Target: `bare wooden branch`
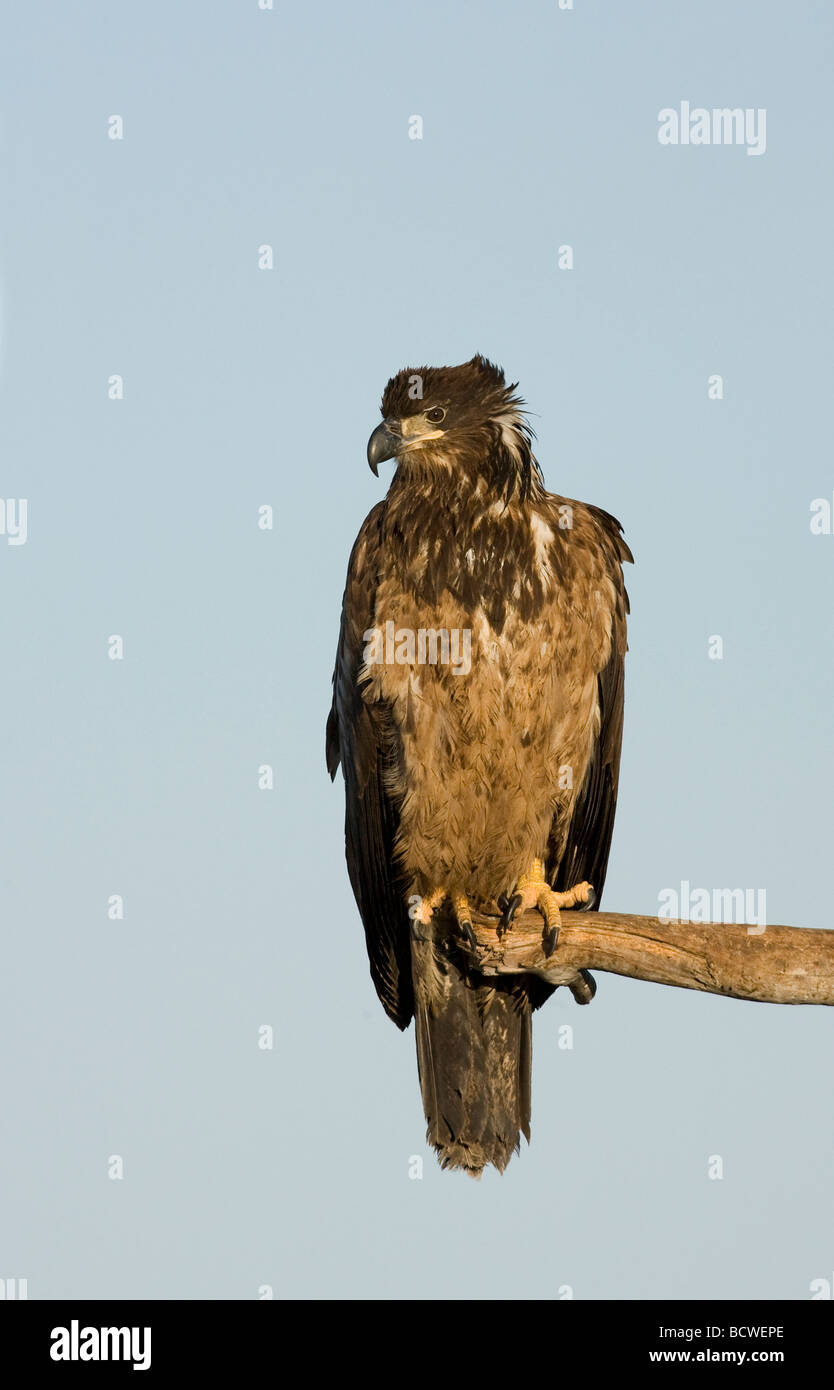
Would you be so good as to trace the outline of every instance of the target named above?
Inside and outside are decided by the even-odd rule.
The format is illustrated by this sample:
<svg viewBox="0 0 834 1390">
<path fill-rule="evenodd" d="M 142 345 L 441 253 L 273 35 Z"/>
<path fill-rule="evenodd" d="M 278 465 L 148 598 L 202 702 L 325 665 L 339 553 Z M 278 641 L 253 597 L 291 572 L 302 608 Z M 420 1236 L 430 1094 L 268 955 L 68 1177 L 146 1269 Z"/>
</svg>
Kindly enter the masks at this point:
<svg viewBox="0 0 834 1390">
<path fill-rule="evenodd" d="M 533 973 L 553 984 L 567 984 L 579 1002 L 589 1002 L 593 992 L 582 986 L 581 970 L 599 970 L 656 983 L 692 989 L 748 1000 L 774 1003 L 834 1005 L 834 931 L 781 926 L 751 927 L 744 925 L 681 923 L 632 914 L 562 911 L 558 945 L 549 959 L 543 955 L 542 915 L 532 911 L 516 919 L 500 941 L 496 931 L 498 917 L 474 913 L 473 928 L 478 945 L 477 970 L 484 975 Z"/>
</svg>

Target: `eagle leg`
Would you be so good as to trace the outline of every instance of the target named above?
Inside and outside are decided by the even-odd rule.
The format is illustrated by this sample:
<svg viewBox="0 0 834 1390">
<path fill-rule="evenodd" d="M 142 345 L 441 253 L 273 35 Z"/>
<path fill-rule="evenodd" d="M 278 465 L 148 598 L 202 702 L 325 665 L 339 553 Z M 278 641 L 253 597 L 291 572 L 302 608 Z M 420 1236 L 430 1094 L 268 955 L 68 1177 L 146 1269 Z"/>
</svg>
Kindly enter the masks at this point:
<svg viewBox="0 0 834 1390">
<path fill-rule="evenodd" d="M 560 923 L 560 908 L 570 909 L 579 904 L 587 904 L 593 900 L 594 891 L 592 886 L 586 882 L 575 885 L 564 893 L 552 890 L 545 877 L 543 860 L 537 858 L 533 860 L 529 871 L 521 876 L 518 882 L 516 897 L 520 894 L 522 911 L 536 907 L 545 919 L 545 930 L 543 936 L 543 953 L 547 959 L 551 956 L 557 945 Z"/>
<path fill-rule="evenodd" d="M 454 895 L 452 899 L 453 910 L 459 927 L 468 943 L 473 949 L 477 949 L 478 945 L 471 922 L 471 910 L 468 900 L 465 895 Z"/>
<path fill-rule="evenodd" d="M 449 894 L 445 888 L 440 887 L 433 890 L 429 895 L 422 898 L 416 916 L 412 921 L 412 934 L 417 941 L 425 941 L 419 931 L 419 925 L 429 926 L 435 909 L 440 906 L 447 896 L 451 897 L 453 911 L 458 925 L 469 946 L 474 949 L 478 949 L 478 944 L 471 921 L 471 908 L 465 895 Z"/>
</svg>

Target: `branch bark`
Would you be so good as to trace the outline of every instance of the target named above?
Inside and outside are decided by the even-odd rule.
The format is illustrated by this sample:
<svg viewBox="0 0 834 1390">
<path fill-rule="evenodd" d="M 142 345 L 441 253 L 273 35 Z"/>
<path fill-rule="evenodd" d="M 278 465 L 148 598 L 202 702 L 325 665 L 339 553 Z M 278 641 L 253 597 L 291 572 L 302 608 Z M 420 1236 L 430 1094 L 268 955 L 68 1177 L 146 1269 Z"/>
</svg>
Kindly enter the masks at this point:
<svg viewBox="0 0 834 1390">
<path fill-rule="evenodd" d="M 562 911 L 558 944 L 549 959 L 542 952 L 542 916 L 533 910 L 516 919 L 500 941 L 496 931 L 498 917 L 474 912 L 472 922 L 478 948 L 475 954 L 476 969 L 483 975 L 533 973 L 555 985 L 568 985 L 579 1002 L 589 1002 L 593 991 L 582 987 L 581 970 L 600 970 L 646 981 L 761 1002 L 834 1005 L 834 931 L 768 925 L 763 931 L 743 925 L 681 923 L 632 914 Z"/>
</svg>

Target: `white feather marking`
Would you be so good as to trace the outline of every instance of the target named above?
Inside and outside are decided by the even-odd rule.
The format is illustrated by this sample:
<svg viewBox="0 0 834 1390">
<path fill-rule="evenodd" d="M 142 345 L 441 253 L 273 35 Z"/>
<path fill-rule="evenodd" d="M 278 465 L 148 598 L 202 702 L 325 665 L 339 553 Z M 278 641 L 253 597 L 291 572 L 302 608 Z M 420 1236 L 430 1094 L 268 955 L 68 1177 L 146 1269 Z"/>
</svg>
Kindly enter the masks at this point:
<svg viewBox="0 0 834 1390">
<path fill-rule="evenodd" d="M 549 549 L 554 540 L 554 533 L 548 525 L 538 513 L 533 512 L 531 518 L 531 527 L 535 549 L 535 564 L 541 578 L 546 580 L 552 577 L 550 562 Z"/>
<path fill-rule="evenodd" d="M 521 423 L 519 415 L 514 412 L 508 412 L 492 418 L 501 433 L 503 445 L 516 461 L 520 464 L 521 458 L 519 447 L 519 435 L 518 431 Z"/>
</svg>

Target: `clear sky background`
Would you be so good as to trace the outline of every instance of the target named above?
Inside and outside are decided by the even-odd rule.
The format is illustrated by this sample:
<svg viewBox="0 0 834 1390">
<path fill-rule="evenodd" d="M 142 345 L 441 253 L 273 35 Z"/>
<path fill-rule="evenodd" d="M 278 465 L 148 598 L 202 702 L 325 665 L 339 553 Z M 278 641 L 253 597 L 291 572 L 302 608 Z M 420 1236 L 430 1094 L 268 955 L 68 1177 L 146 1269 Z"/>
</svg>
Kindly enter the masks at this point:
<svg viewBox="0 0 834 1390">
<path fill-rule="evenodd" d="M 834 14 L 818 0 L 576 1 L 325 3 L 47 3 L 7 10 L 0 45 L 0 496 L 29 499 L 26 545 L 0 544 L 2 715 L 0 1278 L 27 1278 L 30 1297 L 254 1298 L 268 1284 L 276 1297 L 555 1298 L 810 1297 L 811 1280 L 834 1277 L 834 1018 L 828 1010 L 749 1004 L 599 975 L 597 1000 L 584 1010 L 562 989 L 535 1018 L 532 1147 L 479 1183 L 439 1170 L 425 1144 L 413 1041 L 387 1021 L 374 994 L 343 857 L 343 788 L 325 776 L 323 742 L 345 569 L 354 534 L 390 478 L 371 476 L 364 454 L 387 377 L 405 365 L 456 363 L 479 351 L 500 362 L 528 399 L 547 485 L 617 514 L 635 554 L 620 801 L 604 906 L 653 914 L 664 888 L 764 887 L 769 922 L 832 928 L 834 537 L 810 533 L 811 501 L 834 493 L 831 441 L 832 189 Z M 658 110 L 681 104 L 767 109 L 767 150 L 658 145 Z M 707 399 L 710 375 L 723 375 L 724 400 Z M 275 790 L 258 789 L 260 765 L 273 765 Z M 123 636 L 124 660 L 107 659 L 110 635 Z M 112 374 L 124 376 L 124 400 L 107 399 Z M 112 894 L 124 895 L 124 920 L 107 918 Z M 258 529 L 260 505 L 274 507 L 274 529 Z M 274 270 L 257 268 L 262 245 L 274 247 Z M 574 270 L 557 268 L 563 244 L 574 247 Z M 275 1029 L 272 1051 L 257 1046 L 262 1025 Z M 424 1156 L 423 1179 L 409 1178 L 410 1156 Z M 707 656 L 711 636 L 723 637 L 723 661 Z"/>
</svg>

